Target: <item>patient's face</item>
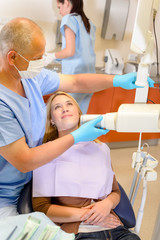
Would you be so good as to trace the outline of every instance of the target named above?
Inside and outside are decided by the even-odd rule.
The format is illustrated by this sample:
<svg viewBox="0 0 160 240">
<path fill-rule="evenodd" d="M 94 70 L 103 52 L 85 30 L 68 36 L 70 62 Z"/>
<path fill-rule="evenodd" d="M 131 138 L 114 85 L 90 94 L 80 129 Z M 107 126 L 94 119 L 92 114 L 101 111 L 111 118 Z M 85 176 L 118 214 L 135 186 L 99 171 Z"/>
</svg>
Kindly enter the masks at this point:
<svg viewBox="0 0 160 240">
<path fill-rule="evenodd" d="M 57 95 L 53 100 L 51 106 L 51 122 L 55 124 L 59 132 L 60 131 L 68 130 L 72 131 L 78 128 L 79 117 L 79 112 L 77 107 L 73 100 L 67 96 L 63 95 Z"/>
</svg>

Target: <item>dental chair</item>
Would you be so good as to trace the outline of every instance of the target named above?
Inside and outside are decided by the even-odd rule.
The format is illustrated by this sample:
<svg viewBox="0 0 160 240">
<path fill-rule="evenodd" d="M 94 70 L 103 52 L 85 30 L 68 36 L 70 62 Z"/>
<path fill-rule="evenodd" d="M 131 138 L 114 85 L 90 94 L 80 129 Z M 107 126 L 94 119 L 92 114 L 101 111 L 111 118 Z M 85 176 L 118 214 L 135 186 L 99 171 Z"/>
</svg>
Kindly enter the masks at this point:
<svg viewBox="0 0 160 240">
<path fill-rule="evenodd" d="M 115 209 L 114 210 L 114 211 L 118 216 L 126 228 L 131 228 L 135 227 L 136 223 L 136 221 L 133 209 L 129 200 L 124 190 L 120 184 L 119 183 L 119 187 L 121 192 L 121 198 L 119 203 Z M 32 203 L 32 181 L 31 181 L 27 183 L 22 190 L 20 196 L 17 209 L 20 215 L 21 214 L 25 214 L 33 212 Z"/>
<path fill-rule="evenodd" d="M 114 211 L 119 217 L 122 222 L 126 228 L 131 228 L 135 227 L 136 223 L 136 220 L 134 212 L 131 204 L 128 197 L 125 192 L 121 185 L 118 183 L 121 193 L 121 198 L 119 203 L 114 210 Z"/>
<path fill-rule="evenodd" d="M 19 213 L 20 214 L 25 214 L 29 213 L 34 212 L 32 206 L 32 180 L 26 184 L 22 190 L 19 198 L 17 206 L 17 210 Z"/>
</svg>

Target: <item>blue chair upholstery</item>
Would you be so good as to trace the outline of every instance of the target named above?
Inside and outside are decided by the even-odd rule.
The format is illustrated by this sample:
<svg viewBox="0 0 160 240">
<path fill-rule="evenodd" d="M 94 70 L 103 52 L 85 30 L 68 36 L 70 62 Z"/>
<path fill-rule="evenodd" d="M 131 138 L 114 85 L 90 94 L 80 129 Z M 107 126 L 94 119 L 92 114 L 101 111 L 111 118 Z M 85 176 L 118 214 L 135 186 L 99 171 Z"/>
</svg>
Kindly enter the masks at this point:
<svg viewBox="0 0 160 240">
<path fill-rule="evenodd" d="M 127 196 L 124 190 L 120 184 L 119 183 L 119 187 L 121 192 L 121 198 L 119 203 L 115 209 L 114 210 L 114 211 L 119 217 L 122 222 L 126 228 L 132 228 L 136 225 L 136 221 L 133 209 Z M 18 205 L 17 209 L 20 214 L 24 214 L 33 212 L 32 203 L 32 181 L 31 181 L 25 185 L 20 195 L 19 202 L 18 200 Z"/>
<path fill-rule="evenodd" d="M 25 214 L 33 212 L 32 203 L 32 181 L 31 181 L 27 183 L 22 190 L 19 198 L 17 206 L 17 210 L 19 213 L 20 214 Z"/>
<path fill-rule="evenodd" d="M 135 227 L 136 223 L 135 215 L 131 204 L 128 198 L 128 197 L 125 192 L 121 185 L 118 183 L 121 193 L 121 198 L 119 203 L 114 210 L 114 211 L 119 217 L 122 222 L 126 228 L 131 228 Z"/>
</svg>

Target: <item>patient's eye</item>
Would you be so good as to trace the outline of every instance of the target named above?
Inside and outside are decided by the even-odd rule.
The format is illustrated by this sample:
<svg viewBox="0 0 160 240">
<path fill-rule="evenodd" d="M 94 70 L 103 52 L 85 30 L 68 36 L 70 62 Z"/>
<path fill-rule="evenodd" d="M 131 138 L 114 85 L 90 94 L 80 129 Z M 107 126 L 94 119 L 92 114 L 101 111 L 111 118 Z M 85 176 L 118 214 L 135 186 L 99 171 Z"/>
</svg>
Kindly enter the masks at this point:
<svg viewBox="0 0 160 240">
<path fill-rule="evenodd" d="M 68 102 L 67 105 L 73 105 L 73 103 L 72 102 Z"/>
<path fill-rule="evenodd" d="M 60 106 L 62 105 L 56 105 L 54 108 L 54 110 L 56 110 L 62 107 Z"/>
<path fill-rule="evenodd" d="M 69 101 L 66 101 L 66 105 L 73 105 L 73 102 L 71 100 L 67 100 Z"/>
</svg>

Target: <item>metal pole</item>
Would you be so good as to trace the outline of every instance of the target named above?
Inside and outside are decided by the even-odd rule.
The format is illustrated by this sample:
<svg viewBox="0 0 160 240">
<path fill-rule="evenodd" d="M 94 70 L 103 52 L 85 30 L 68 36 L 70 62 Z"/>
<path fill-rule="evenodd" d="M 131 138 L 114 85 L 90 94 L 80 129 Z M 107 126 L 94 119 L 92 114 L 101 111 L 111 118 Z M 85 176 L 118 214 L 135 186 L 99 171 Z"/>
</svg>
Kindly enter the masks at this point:
<svg viewBox="0 0 160 240">
<path fill-rule="evenodd" d="M 157 213 L 157 217 L 155 223 L 154 230 L 153 231 L 152 240 L 160 240 L 160 205 L 159 203 L 159 208 Z"/>
</svg>

